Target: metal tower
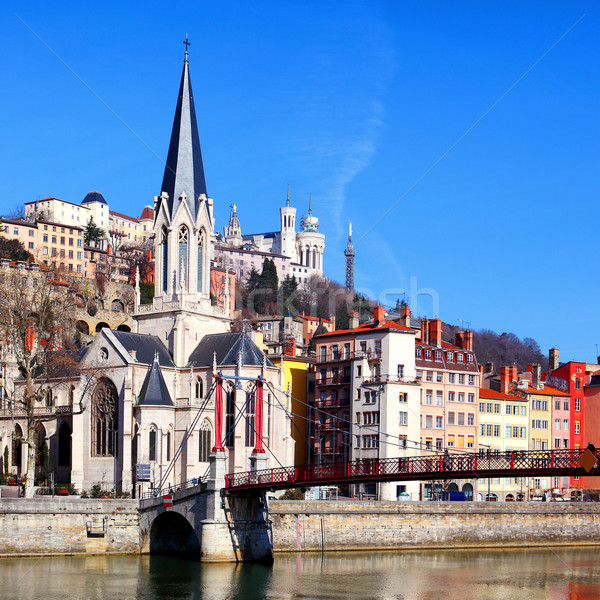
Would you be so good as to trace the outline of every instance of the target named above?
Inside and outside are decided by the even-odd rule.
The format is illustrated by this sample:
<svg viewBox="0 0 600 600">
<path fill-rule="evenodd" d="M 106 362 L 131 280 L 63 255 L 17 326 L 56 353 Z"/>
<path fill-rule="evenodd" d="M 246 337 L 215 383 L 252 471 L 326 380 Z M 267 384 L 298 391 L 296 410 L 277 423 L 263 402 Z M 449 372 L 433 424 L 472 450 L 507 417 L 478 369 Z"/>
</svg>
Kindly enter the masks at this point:
<svg viewBox="0 0 600 600">
<path fill-rule="evenodd" d="M 353 249 L 352 236 L 352 226 L 349 222 L 349 231 L 348 242 L 347 247 L 344 253 L 346 258 L 345 288 L 349 291 L 354 291 L 354 261 L 355 253 Z"/>
</svg>

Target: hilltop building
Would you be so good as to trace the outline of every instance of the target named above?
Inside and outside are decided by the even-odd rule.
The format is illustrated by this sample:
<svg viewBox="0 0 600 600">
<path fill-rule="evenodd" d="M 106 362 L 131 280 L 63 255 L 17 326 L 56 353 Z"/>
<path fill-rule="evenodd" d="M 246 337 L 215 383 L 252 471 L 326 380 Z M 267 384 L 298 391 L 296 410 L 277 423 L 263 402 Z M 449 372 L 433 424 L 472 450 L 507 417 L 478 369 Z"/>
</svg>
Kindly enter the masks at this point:
<svg viewBox="0 0 600 600">
<path fill-rule="evenodd" d="M 279 231 L 243 235 L 235 204 L 231 207 L 229 224 L 224 228 L 224 235 L 217 235 L 217 244 L 215 250 L 215 259 L 223 267 L 231 268 L 242 279 L 248 275 L 253 266 L 259 272 L 265 257 L 273 259 L 277 268 L 279 278 L 295 276 L 299 283 L 303 283 L 313 275 L 323 276 L 323 259 L 325 244 L 325 235 L 319 232 L 319 219 L 312 214 L 312 202 L 310 198 L 308 214 L 301 217 L 301 231 L 296 232 L 296 208 L 290 205 L 289 188 L 285 206 L 280 208 L 280 227 Z"/>
</svg>

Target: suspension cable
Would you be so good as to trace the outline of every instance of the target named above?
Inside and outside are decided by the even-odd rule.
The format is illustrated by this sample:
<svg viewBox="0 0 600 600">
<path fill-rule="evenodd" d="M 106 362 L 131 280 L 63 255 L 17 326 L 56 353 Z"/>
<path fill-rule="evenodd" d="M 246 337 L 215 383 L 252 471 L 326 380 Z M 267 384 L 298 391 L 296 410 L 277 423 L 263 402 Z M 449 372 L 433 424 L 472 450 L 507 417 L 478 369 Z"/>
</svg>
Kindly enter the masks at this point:
<svg viewBox="0 0 600 600">
<path fill-rule="evenodd" d="M 153 493 L 156 498 L 159 495 L 162 488 L 174 468 L 176 462 L 180 457 L 200 418 L 209 402 L 210 398 L 216 387 L 216 382 L 213 382 L 201 406 L 197 412 L 191 424 L 187 429 L 178 448 L 163 475 L 160 481 L 158 488 L 154 489 Z"/>
</svg>

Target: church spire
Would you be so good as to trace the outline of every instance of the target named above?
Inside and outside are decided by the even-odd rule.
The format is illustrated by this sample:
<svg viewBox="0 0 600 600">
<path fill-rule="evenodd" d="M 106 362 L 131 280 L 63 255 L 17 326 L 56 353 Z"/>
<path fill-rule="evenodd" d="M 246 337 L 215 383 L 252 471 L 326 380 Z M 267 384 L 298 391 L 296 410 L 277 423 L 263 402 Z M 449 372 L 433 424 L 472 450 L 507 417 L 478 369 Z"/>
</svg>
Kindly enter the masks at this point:
<svg viewBox="0 0 600 600">
<path fill-rule="evenodd" d="M 192 217 L 196 218 L 199 205 L 199 195 L 207 195 L 198 129 L 189 70 L 188 53 L 189 42 L 186 37 L 184 43 L 186 47 L 183 70 L 168 153 L 161 191 L 168 193 L 168 212 L 172 218 L 179 207 L 183 191 L 187 196 L 187 201 Z"/>
</svg>

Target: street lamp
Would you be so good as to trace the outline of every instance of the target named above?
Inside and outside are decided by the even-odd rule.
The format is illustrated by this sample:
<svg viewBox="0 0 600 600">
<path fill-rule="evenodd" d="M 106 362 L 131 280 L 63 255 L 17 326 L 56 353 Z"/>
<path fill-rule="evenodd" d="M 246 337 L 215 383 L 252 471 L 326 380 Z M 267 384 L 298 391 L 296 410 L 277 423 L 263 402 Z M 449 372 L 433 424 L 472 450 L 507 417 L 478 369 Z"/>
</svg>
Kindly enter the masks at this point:
<svg viewBox="0 0 600 600">
<path fill-rule="evenodd" d="M 488 488 L 486 500 L 488 503 L 490 500 L 490 490 L 491 478 L 489 477 L 488 476 L 487 481 L 488 485 L 487 486 Z M 489 452 L 489 451 L 492 447 L 493 446 L 479 443 L 479 447 L 483 447 L 488 449 L 488 454 Z"/>
</svg>

